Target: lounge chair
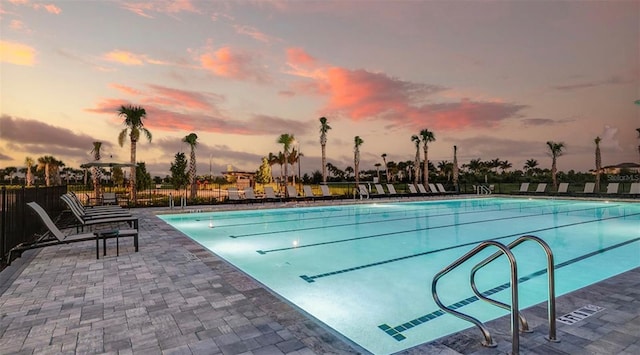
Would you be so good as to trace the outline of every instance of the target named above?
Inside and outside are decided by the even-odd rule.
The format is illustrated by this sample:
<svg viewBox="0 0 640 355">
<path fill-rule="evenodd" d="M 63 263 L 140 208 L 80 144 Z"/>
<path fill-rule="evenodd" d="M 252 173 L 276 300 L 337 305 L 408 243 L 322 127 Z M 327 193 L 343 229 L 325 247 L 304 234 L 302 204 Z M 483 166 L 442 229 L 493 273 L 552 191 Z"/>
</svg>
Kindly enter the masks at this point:
<svg viewBox="0 0 640 355">
<path fill-rule="evenodd" d="M 100 211 L 104 212 L 105 211 L 121 211 L 124 209 L 118 205 L 84 205 L 80 200 L 75 193 L 70 191 L 64 195 L 69 197 L 74 203 L 87 213 L 91 213 Z"/>
<path fill-rule="evenodd" d="M 133 229 L 138 229 L 138 218 L 128 214 L 112 213 L 88 216 L 82 213 L 74 203 L 68 199 L 66 195 L 61 196 L 61 198 L 67 205 L 79 223 L 78 225 L 78 229 L 84 229 L 85 226 L 90 227 L 105 224 L 117 224 L 126 223 Z"/>
<path fill-rule="evenodd" d="M 379 197 L 383 197 L 387 195 L 384 190 L 381 184 L 375 184 L 376 194 L 375 196 Z"/>
<path fill-rule="evenodd" d="M 102 204 L 105 205 L 118 205 L 118 201 L 116 193 L 110 192 L 104 192 L 102 196 Z"/>
<path fill-rule="evenodd" d="M 557 193 L 561 194 L 565 194 L 569 191 L 568 190 L 569 183 L 560 183 L 558 187 Z"/>
<path fill-rule="evenodd" d="M 304 197 L 299 195 L 297 190 L 295 186 L 293 185 L 287 185 L 286 187 L 287 197 L 288 199 L 295 200 L 304 198 Z"/>
<path fill-rule="evenodd" d="M 73 198 L 69 194 L 65 194 L 60 197 L 67 205 L 74 214 L 81 216 L 82 219 L 87 220 L 103 218 L 110 217 L 116 217 L 131 216 L 130 212 L 126 210 L 119 207 L 112 208 L 108 209 L 103 209 L 85 208 L 81 205 Z"/>
<path fill-rule="evenodd" d="M 369 192 L 364 184 L 360 184 L 359 186 L 358 184 L 358 193 L 361 199 L 364 197 L 364 198 L 369 199 L 370 197 Z"/>
<path fill-rule="evenodd" d="M 303 187 L 304 197 L 308 199 L 314 200 L 316 197 L 314 194 L 310 185 L 304 185 Z"/>
<path fill-rule="evenodd" d="M 269 186 L 265 186 L 264 188 L 265 198 L 270 201 L 279 201 L 282 200 L 278 197 L 276 195 L 273 189 L 273 187 Z"/>
<path fill-rule="evenodd" d="M 237 203 L 242 201 L 242 199 L 237 188 L 233 187 L 231 187 L 227 189 L 228 197 L 228 201 L 232 203 Z"/>
<path fill-rule="evenodd" d="M 535 193 L 544 193 L 546 189 L 547 185 L 546 183 L 539 183 L 536 188 Z"/>
<path fill-rule="evenodd" d="M 429 191 L 434 194 L 436 194 L 440 193 L 438 189 L 434 183 L 430 183 L 429 185 L 428 183 L 429 189 Z"/>
<path fill-rule="evenodd" d="M 628 193 L 628 194 L 635 195 L 640 195 L 640 182 L 633 182 L 635 183 L 631 183 L 630 189 Z"/>
<path fill-rule="evenodd" d="M 337 196 L 334 196 L 327 185 L 320 185 L 321 190 L 322 194 L 322 197 L 326 199 L 327 198 L 337 198 Z"/>
<path fill-rule="evenodd" d="M 606 194 L 617 194 L 619 189 L 619 183 L 610 183 L 607 185 L 607 189 Z"/>
<path fill-rule="evenodd" d="M 416 191 L 416 187 L 415 185 L 410 183 L 411 184 L 407 184 L 410 194 L 415 195 L 419 194 L 418 193 L 417 189 Z"/>
<path fill-rule="evenodd" d="M 522 182 L 524 183 L 521 183 L 520 188 L 518 191 L 518 193 L 527 193 L 529 188 L 530 183 L 526 182 Z"/>
<path fill-rule="evenodd" d="M 386 185 L 390 196 L 402 196 L 402 194 L 399 194 L 395 189 L 394 185 L 392 184 L 388 184 Z"/>
<path fill-rule="evenodd" d="M 243 192 L 244 192 L 244 197 L 245 201 L 250 202 L 256 202 L 260 200 L 256 197 L 253 187 L 246 187 Z"/>
<path fill-rule="evenodd" d="M 38 216 L 47 229 L 43 235 L 39 235 L 37 241 L 30 243 L 22 243 L 10 250 L 7 264 L 11 263 L 13 253 L 21 253 L 27 250 L 56 245 L 87 241 L 96 241 L 96 258 L 99 259 L 99 240 L 103 239 L 103 252 L 106 256 L 106 239 L 117 238 L 118 243 L 120 237 L 134 237 L 134 242 L 135 252 L 139 252 L 138 233 L 138 229 L 115 230 L 69 235 L 65 235 L 55 224 L 48 214 L 40 205 L 35 202 L 26 203 Z M 117 253 L 119 254 L 119 244 Z"/>
<path fill-rule="evenodd" d="M 436 185 L 439 193 L 446 194 L 452 194 L 456 192 L 454 191 L 450 191 L 446 190 L 442 184 L 441 183 L 437 183 Z"/>
<path fill-rule="evenodd" d="M 585 185 L 584 189 L 582 193 L 587 194 L 593 194 L 595 189 L 595 183 L 593 182 L 586 182 Z"/>
<path fill-rule="evenodd" d="M 419 183 L 415 185 L 420 193 L 420 194 L 424 195 L 428 195 L 429 193 L 426 189 L 424 185 Z"/>
</svg>

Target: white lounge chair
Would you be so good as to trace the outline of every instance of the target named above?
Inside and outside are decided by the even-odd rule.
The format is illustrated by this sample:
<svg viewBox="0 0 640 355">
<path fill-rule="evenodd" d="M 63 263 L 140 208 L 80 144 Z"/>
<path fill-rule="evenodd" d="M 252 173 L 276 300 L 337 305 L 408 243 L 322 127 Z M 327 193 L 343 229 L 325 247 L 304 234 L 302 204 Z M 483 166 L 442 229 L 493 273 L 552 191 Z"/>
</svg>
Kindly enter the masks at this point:
<svg viewBox="0 0 640 355">
<path fill-rule="evenodd" d="M 631 183 L 630 189 L 628 194 L 640 194 L 640 182 L 633 182 L 635 183 Z"/>
<path fill-rule="evenodd" d="M 546 189 L 547 185 L 546 183 L 539 183 L 536 188 L 535 193 L 544 193 Z"/>
<path fill-rule="evenodd" d="M 607 189 L 606 194 L 617 194 L 619 189 L 619 183 L 610 183 L 607 185 Z"/>
<path fill-rule="evenodd" d="M 438 189 L 434 183 L 429 183 L 431 184 L 428 184 L 430 192 L 435 194 L 439 193 Z"/>
<path fill-rule="evenodd" d="M 287 194 L 287 198 L 292 199 L 298 199 L 302 196 L 299 195 L 297 190 L 295 186 L 291 185 L 287 185 L 286 188 Z"/>
<path fill-rule="evenodd" d="M 386 184 L 389 195 L 394 196 L 398 196 L 401 195 L 397 193 L 393 184 Z"/>
<path fill-rule="evenodd" d="M 441 183 L 437 183 L 436 185 L 439 193 L 446 194 L 456 193 L 454 192 L 456 191 L 450 191 L 446 190 L 442 184 Z"/>
<path fill-rule="evenodd" d="M 568 189 L 569 183 L 560 183 L 558 187 L 557 193 L 567 193 L 568 191 Z"/>
<path fill-rule="evenodd" d="M 303 187 L 304 197 L 308 199 L 314 199 L 316 198 L 310 185 L 304 185 Z"/>
<path fill-rule="evenodd" d="M 416 186 L 418 190 L 420 193 L 421 194 L 426 195 L 430 193 L 428 192 L 423 184 L 418 183 Z"/>
<path fill-rule="evenodd" d="M 323 199 L 324 198 L 334 198 L 337 197 L 333 195 L 327 185 L 320 185 L 321 190 Z"/>
<path fill-rule="evenodd" d="M 11 263 L 13 253 L 21 253 L 27 250 L 56 245 L 95 240 L 96 244 L 96 258 L 99 259 L 99 239 L 103 240 L 104 255 L 106 255 L 106 239 L 115 238 L 119 241 L 119 237 L 134 237 L 134 242 L 135 252 L 139 252 L 138 233 L 138 229 L 113 230 L 98 232 L 85 233 L 70 235 L 66 235 L 58 228 L 44 209 L 37 202 L 26 203 L 38 216 L 47 229 L 47 232 L 39 236 L 37 240 L 30 243 L 22 243 L 10 250 L 8 257 L 8 264 Z"/>
<path fill-rule="evenodd" d="M 256 196 L 253 188 L 251 187 L 246 187 L 244 190 L 244 197 L 245 201 L 250 202 L 256 202 L 260 200 L 256 197 Z"/>
<path fill-rule="evenodd" d="M 229 187 L 227 190 L 228 196 L 228 201 L 231 202 L 240 202 L 242 199 L 237 188 L 233 187 Z"/>
<path fill-rule="evenodd" d="M 585 183 L 584 191 L 581 193 L 590 194 L 594 193 L 595 187 L 595 183 L 593 182 L 589 182 Z"/>
<path fill-rule="evenodd" d="M 385 196 L 386 194 L 381 184 L 375 184 L 376 194 L 377 195 L 380 197 Z"/>
<path fill-rule="evenodd" d="M 522 182 L 520 188 L 518 191 L 520 193 L 527 193 L 529 188 L 530 183 L 526 182 Z"/>
<path fill-rule="evenodd" d="M 364 198 L 368 199 L 370 196 L 366 186 L 364 184 L 360 184 L 359 186 L 358 184 L 358 193 L 360 197 L 360 198 Z"/>
<path fill-rule="evenodd" d="M 268 201 L 269 200 L 275 201 L 280 200 L 276 195 L 273 189 L 273 187 L 269 186 L 265 186 L 264 189 L 265 197 Z"/>
<path fill-rule="evenodd" d="M 416 186 L 413 184 L 407 184 L 410 194 L 418 194 L 418 191 L 416 190 Z"/>
</svg>

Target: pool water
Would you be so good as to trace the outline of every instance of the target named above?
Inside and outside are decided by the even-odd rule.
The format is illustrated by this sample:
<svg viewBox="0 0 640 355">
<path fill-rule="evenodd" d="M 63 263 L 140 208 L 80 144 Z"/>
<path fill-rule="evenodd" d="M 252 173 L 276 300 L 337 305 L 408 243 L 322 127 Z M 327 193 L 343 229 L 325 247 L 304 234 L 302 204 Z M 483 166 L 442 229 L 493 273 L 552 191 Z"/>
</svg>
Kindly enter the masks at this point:
<svg viewBox="0 0 640 355">
<path fill-rule="evenodd" d="M 163 215 L 159 217 L 203 246 L 237 267 L 312 317 L 338 332 L 362 348 L 374 354 L 391 354 L 470 327 L 470 323 L 439 311 L 431 295 L 431 283 L 434 275 L 484 240 L 495 240 L 506 244 L 523 235 L 535 235 L 546 241 L 554 252 L 556 276 L 556 295 L 564 294 L 640 266 L 640 204 L 618 202 L 497 198 L 478 198 L 434 201 L 379 203 L 351 205 Z M 497 249 L 489 248 L 438 281 L 438 291 L 443 304 L 459 306 L 458 310 L 484 321 L 506 315 L 506 311 L 481 301 L 474 301 L 469 282 L 469 270 Z M 546 301 L 547 286 L 545 254 L 536 243 L 524 243 L 513 250 L 518 264 L 520 309 Z M 491 297 L 510 303 L 510 288 L 499 289 L 509 282 L 509 265 L 503 256 L 478 272 L 476 281 L 480 291 L 498 291 Z"/>
</svg>

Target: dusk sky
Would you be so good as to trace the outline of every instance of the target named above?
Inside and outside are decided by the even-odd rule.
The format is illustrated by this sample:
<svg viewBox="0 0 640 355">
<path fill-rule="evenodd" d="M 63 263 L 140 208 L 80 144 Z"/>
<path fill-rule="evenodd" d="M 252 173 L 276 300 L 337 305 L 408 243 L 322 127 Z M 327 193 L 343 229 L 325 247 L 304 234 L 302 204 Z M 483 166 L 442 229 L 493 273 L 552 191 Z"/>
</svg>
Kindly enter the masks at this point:
<svg viewBox="0 0 640 355">
<path fill-rule="evenodd" d="M 103 141 L 103 160 L 129 161 L 129 143 L 120 148 L 116 140 L 124 125 L 116 110 L 123 104 L 142 105 L 148 113 L 144 125 L 153 133 L 153 142 L 139 141 L 137 161 L 144 161 L 152 175 L 166 176 L 176 153 L 189 150 L 180 140 L 191 132 L 198 134 L 198 174 L 209 174 L 209 161 L 216 176 L 231 164 L 236 170 L 256 171 L 263 156 L 283 150 L 276 140 L 281 133 L 293 133 L 301 146 L 303 173 L 321 169 L 318 117 L 327 116 L 330 126 L 327 149 L 328 161 L 342 169 L 353 164 L 353 137 L 359 135 L 364 141 L 361 150 L 361 170 L 372 169 L 386 152 L 388 161 L 412 161 L 416 152 L 410 137 L 426 127 L 437 137 L 429 146 L 429 161 L 453 160 L 453 146 L 457 144 L 459 165 L 478 158 L 507 160 L 520 170 L 527 159 L 537 159 L 542 169 L 552 167 L 545 141 L 565 142 L 567 152 L 557 161 L 560 171 L 594 169 L 595 138 L 600 135 L 603 165 L 638 161 L 636 128 L 640 128 L 640 77 L 640 1 L 205 1 L 201 0 L 107 1 L 58 1 L 0 0 L 0 167 L 24 167 L 25 156 L 52 155 L 72 168 L 91 160 L 92 141 Z"/>
</svg>

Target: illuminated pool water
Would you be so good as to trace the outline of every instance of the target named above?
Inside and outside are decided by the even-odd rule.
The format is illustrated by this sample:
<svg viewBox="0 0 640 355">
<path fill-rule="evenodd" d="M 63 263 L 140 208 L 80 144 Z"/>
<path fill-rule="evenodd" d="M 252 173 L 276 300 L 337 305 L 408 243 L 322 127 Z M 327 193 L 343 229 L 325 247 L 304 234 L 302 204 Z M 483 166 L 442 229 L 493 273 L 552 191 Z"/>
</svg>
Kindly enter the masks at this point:
<svg viewBox="0 0 640 355">
<path fill-rule="evenodd" d="M 438 311 L 431 295 L 431 281 L 436 273 L 484 240 L 496 240 L 506 244 L 522 235 L 533 234 L 545 240 L 554 252 L 556 268 L 556 294 L 561 295 L 640 266 L 640 204 L 593 201 L 483 198 L 456 200 L 369 204 L 167 215 L 159 217 L 194 240 L 240 269 L 291 303 L 368 351 L 377 354 L 391 354 L 470 327 L 471 324 Z M 538 272 L 546 268 L 546 258 L 538 245 L 525 243 L 513 250 L 518 262 L 519 276 L 528 280 L 519 283 L 520 307 L 524 308 L 546 300 L 546 273 Z M 452 305 L 474 296 L 468 282 L 469 269 L 496 249 L 489 249 L 439 281 L 439 294 L 445 304 Z M 495 290 L 509 281 L 507 261 L 501 258 L 480 271 L 476 279 L 480 291 Z M 480 301 L 473 301 L 457 309 L 485 321 L 504 315 L 505 311 Z M 492 297 L 509 302 L 510 288 L 496 293 Z"/>
</svg>

